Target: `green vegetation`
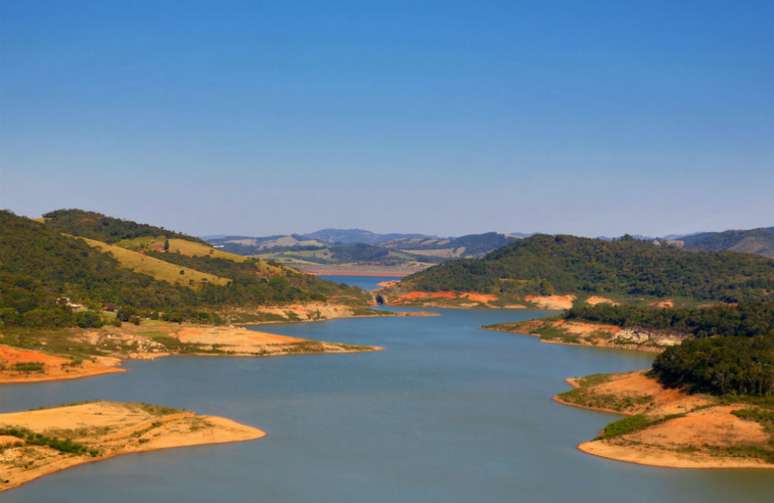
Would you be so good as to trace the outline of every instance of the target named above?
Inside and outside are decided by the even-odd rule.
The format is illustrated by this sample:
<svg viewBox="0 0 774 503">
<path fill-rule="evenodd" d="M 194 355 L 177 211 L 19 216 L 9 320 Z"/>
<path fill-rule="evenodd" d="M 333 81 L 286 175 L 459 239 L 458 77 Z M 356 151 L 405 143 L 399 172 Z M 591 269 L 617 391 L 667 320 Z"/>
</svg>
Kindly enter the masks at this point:
<svg viewBox="0 0 774 503">
<path fill-rule="evenodd" d="M 660 421 L 641 414 L 635 414 L 637 415 L 628 416 L 607 425 L 596 439 L 597 440 L 604 440 L 624 435 L 645 429 Z"/>
<path fill-rule="evenodd" d="M 755 408 L 749 408 L 737 410 L 731 413 L 742 419 L 756 422 L 760 424 L 769 434 L 773 436 L 772 441 L 774 441 L 774 410 L 757 407 Z"/>
<path fill-rule="evenodd" d="M 555 327 L 547 324 L 533 329 L 531 333 L 537 334 L 541 340 L 550 341 L 554 341 L 571 344 L 575 344 L 579 342 L 578 336 L 570 333 L 559 327 Z"/>
<path fill-rule="evenodd" d="M 96 311 L 107 307 L 111 309 L 131 309 L 134 316 L 153 316 L 175 321 L 223 322 L 216 312 L 230 308 L 312 301 L 334 301 L 363 306 L 368 302 L 368 295 L 356 288 L 326 281 L 281 267 L 254 260 L 237 262 L 218 256 L 187 256 L 183 254 L 154 252 L 143 254 L 105 243 L 94 249 L 82 239 L 59 232 L 80 232 L 91 229 L 89 233 L 104 238 L 107 234 L 111 240 L 131 239 L 146 232 L 158 233 L 158 228 L 107 218 L 104 232 L 100 233 L 92 225 L 74 226 L 78 212 L 65 212 L 65 217 L 49 214 L 46 225 L 0 210 L 0 327 L 51 328 L 77 326 L 84 328 L 99 327 L 105 322 Z M 171 281 L 159 281 L 152 271 L 129 270 L 125 265 L 125 253 L 143 261 L 152 261 L 173 272 Z M 86 223 L 94 222 L 93 214 L 87 214 Z M 111 253 L 102 253 L 106 246 Z"/>
<path fill-rule="evenodd" d="M 154 416 L 161 416 L 179 413 L 185 411 L 182 409 L 175 408 L 153 404 L 142 402 L 136 402 L 127 405 L 131 406 L 135 406 L 139 408 L 145 412 Z"/>
<path fill-rule="evenodd" d="M 572 390 L 559 394 L 558 398 L 565 402 L 590 408 L 609 410 L 624 413 L 634 407 L 649 405 L 653 401 L 652 397 L 644 395 L 638 396 L 631 395 L 623 396 L 619 396 L 612 394 L 603 394 L 592 390 L 592 388 L 607 382 L 612 378 L 612 374 L 594 374 L 577 379 L 576 386 Z"/>
<path fill-rule="evenodd" d="M 774 336 L 756 336 L 754 337 L 719 337 L 691 339 L 684 341 L 681 345 L 669 348 L 657 357 L 653 364 L 652 372 L 666 387 L 682 387 L 691 392 L 704 392 L 722 395 L 732 394 L 739 395 L 766 396 L 774 394 Z"/>
<path fill-rule="evenodd" d="M 464 259 L 447 262 L 408 277 L 401 282 L 400 288 L 410 290 L 439 291 L 447 290 L 484 292 L 509 296 L 562 293 L 686 298 L 698 300 L 735 301 L 767 298 L 774 289 L 774 261 L 758 256 L 727 252 L 688 252 L 669 246 L 659 245 L 626 237 L 611 241 L 565 236 L 536 235 L 515 242 L 492 252 L 481 259 Z"/>
<path fill-rule="evenodd" d="M 743 395 L 763 397 L 774 395 L 774 301 L 756 301 L 743 303 L 736 306 L 713 306 L 698 308 L 673 308 L 663 309 L 654 307 L 600 304 L 595 306 L 577 305 L 566 313 L 565 319 L 612 324 L 622 327 L 634 327 L 680 333 L 693 336 L 678 346 L 670 347 L 657 357 L 653 364 L 652 375 L 667 387 L 681 387 L 691 392 L 704 392 L 719 395 Z"/>
<path fill-rule="evenodd" d="M 177 266 L 167 260 L 156 258 L 148 253 L 142 253 L 128 249 L 94 240 L 83 238 L 89 245 L 109 254 L 118 261 L 121 267 L 150 276 L 157 280 L 194 289 L 199 289 L 205 284 L 224 286 L 229 283 L 229 279 L 190 268 Z"/>
<path fill-rule="evenodd" d="M 29 445 L 45 446 L 66 454 L 87 455 L 95 457 L 101 454 L 99 450 L 71 440 L 66 438 L 61 438 L 53 437 L 34 432 L 28 429 L 19 427 L 5 427 L 0 429 L 0 435 L 16 437 L 20 439 Z"/>
<path fill-rule="evenodd" d="M 206 244 L 197 238 L 158 227 L 110 217 L 99 213 L 75 209 L 63 209 L 44 214 L 43 218 L 46 226 L 60 232 L 79 236 L 110 243 L 115 243 L 124 240 L 146 237 L 178 238 Z"/>
<path fill-rule="evenodd" d="M 14 370 L 21 372 L 35 372 L 39 373 L 44 371 L 44 367 L 43 363 L 39 362 L 19 362 L 14 365 Z"/>
<path fill-rule="evenodd" d="M 774 301 L 766 302 L 749 302 L 733 306 L 720 305 L 698 308 L 661 308 L 646 306 L 599 304 L 592 306 L 585 304 L 577 304 L 566 314 L 565 319 L 611 324 L 623 327 L 636 327 L 657 330 L 673 331 L 700 337 L 717 335 L 728 336 L 755 336 L 774 335 Z"/>
</svg>

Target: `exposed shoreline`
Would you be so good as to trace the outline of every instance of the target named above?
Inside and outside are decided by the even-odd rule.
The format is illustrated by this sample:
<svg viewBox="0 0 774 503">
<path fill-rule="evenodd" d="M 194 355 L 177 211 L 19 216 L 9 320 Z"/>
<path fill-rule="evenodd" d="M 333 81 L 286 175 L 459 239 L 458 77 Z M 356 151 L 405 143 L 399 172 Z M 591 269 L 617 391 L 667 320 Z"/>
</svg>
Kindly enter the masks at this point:
<svg viewBox="0 0 774 503">
<path fill-rule="evenodd" d="M 738 450 L 764 448 L 770 441 L 769 434 L 756 422 L 739 417 L 734 413 L 752 407 L 743 403 L 724 403 L 706 395 L 691 395 L 678 390 L 667 390 L 640 371 L 619 374 L 595 375 L 584 378 L 572 378 L 565 380 L 574 390 L 552 397 L 555 402 L 562 405 L 591 411 L 641 419 L 642 425 L 617 434 L 607 433 L 608 425 L 596 439 L 582 442 L 575 447 L 583 453 L 611 460 L 653 467 L 691 469 L 774 469 L 774 464 L 749 454 L 737 454 Z M 589 378 L 593 384 L 584 383 Z M 600 406 L 606 401 L 610 406 Z"/>
<path fill-rule="evenodd" d="M 75 467 L 129 454 L 150 452 L 165 449 L 203 445 L 212 445 L 256 440 L 267 436 L 263 430 L 219 416 L 203 416 L 187 411 L 180 411 L 142 404 L 129 404 L 114 402 L 91 402 L 83 404 L 0 414 L 0 428 L 18 430 L 17 436 L 0 434 L 0 441 L 6 447 L 0 451 L 0 466 L 4 467 L 0 480 L 0 492 L 17 488 L 47 475 Z M 26 432 L 47 434 L 53 430 L 64 439 L 72 439 L 67 450 L 33 442 L 25 437 Z"/>
<path fill-rule="evenodd" d="M 302 354 L 351 353 L 384 350 L 378 345 L 352 344 L 296 338 L 245 328 L 266 325 L 282 325 L 294 323 L 307 323 L 347 318 L 434 316 L 439 314 L 427 312 L 384 312 L 362 308 L 365 313 L 346 305 L 317 303 L 262 307 L 258 310 L 231 314 L 258 318 L 229 325 L 207 325 L 144 320 L 138 325 L 125 322 L 119 327 L 107 326 L 97 329 L 72 329 L 56 336 L 67 338 L 77 350 L 63 351 L 61 342 L 53 348 L 44 336 L 34 344 L 27 344 L 23 347 L 5 344 L 0 338 L 0 384 L 26 384 L 81 379 L 126 372 L 122 365 L 124 361 L 135 359 L 152 359 L 176 355 L 199 356 L 250 357 L 288 356 Z"/>
<path fill-rule="evenodd" d="M 654 353 L 662 352 L 667 348 L 678 344 L 687 337 L 681 334 L 657 332 L 638 328 L 623 328 L 613 325 L 592 322 L 557 319 L 533 319 L 519 322 L 490 325 L 481 328 L 488 330 L 537 337 L 542 343 L 575 346 Z"/>
</svg>

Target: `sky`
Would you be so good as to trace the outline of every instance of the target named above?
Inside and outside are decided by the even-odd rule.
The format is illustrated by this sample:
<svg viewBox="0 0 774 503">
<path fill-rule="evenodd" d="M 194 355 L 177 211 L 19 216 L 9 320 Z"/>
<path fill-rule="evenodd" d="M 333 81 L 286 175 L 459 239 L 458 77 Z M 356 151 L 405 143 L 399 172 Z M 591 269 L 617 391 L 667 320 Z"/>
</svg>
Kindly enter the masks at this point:
<svg viewBox="0 0 774 503">
<path fill-rule="evenodd" d="M 660 235 L 774 225 L 774 2 L 656 1 L 390 1 L 46 2 L 0 2 L 0 207 L 31 217 L 62 207 L 84 208 L 195 234 L 277 234 L 331 227 L 453 235 L 488 231 L 568 233 L 591 236 L 631 234 Z"/>
</svg>

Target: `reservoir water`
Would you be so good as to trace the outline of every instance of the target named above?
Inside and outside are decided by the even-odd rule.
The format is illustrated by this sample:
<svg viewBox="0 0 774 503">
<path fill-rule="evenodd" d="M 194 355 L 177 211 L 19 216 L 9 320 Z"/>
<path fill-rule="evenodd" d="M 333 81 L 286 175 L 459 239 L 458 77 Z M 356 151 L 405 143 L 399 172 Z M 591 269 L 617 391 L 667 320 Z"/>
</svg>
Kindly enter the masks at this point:
<svg viewBox="0 0 774 503">
<path fill-rule="evenodd" d="M 337 320 L 323 323 L 265 326 L 260 329 L 301 337 L 385 346 L 384 352 L 249 359 L 177 357 L 127 363 L 128 373 L 76 381 L 0 387 L 0 410 L 13 411 L 83 400 L 105 399 L 151 402 L 229 417 L 267 430 L 267 438 L 254 442 L 168 450 L 121 457 L 60 472 L 1 495 L 0 502 L 52 503 L 109 501 L 113 503 L 160 502 L 374 503 L 633 502 L 774 502 L 774 473 L 762 471 L 704 470 L 669 470 L 618 463 L 584 455 L 574 445 L 594 435 L 612 416 L 566 407 L 551 402 L 550 396 L 567 388 L 563 380 L 568 376 L 648 367 L 650 355 L 541 344 L 535 338 L 479 330 L 480 325 L 545 315 L 529 311 L 441 310 L 441 317 Z"/>
</svg>

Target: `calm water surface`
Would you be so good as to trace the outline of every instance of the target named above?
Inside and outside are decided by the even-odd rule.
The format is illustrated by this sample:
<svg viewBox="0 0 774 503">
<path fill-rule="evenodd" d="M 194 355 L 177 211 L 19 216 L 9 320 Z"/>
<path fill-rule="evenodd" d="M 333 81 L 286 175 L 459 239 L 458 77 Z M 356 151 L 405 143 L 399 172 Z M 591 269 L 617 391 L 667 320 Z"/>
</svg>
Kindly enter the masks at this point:
<svg viewBox="0 0 774 503">
<path fill-rule="evenodd" d="M 386 281 L 397 280 L 401 278 L 374 276 L 351 276 L 329 275 L 324 275 L 320 277 L 331 281 L 353 285 L 369 291 L 374 290 L 379 288 L 378 283 Z"/>
<path fill-rule="evenodd" d="M 387 350 L 377 353 L 246 359 L 176 357 L 147 362 L 129 362 L 127 374 L 68 382 L 0 387 L 0 410 L 9 411 L 91 399 L 147 401 L 230 417 L 265 429 L 270 435 L 256 442 L 170 450 L 118 458 L 61 472 L 0 496 L 1 502 L 172 502 L 371 503 L 634 502 L 774 502 L 774 473 L 749 471 L 676 471 L 617 463 L 583 455 L 573 447 L 593 435 L 613 417 L 561 406 L 550 401 L 551 395 L 566 388 L 565 376 L 642 368 L 650 364 L 648 355 L 540 344 L 535 338 L 481 331 L 479 325 L 542 315 L 537 312 L 443 310 L 440 318 L 360 319 L 270 327 L 273 332 L 302 337 L 383 345 Z"/>
</svg>

